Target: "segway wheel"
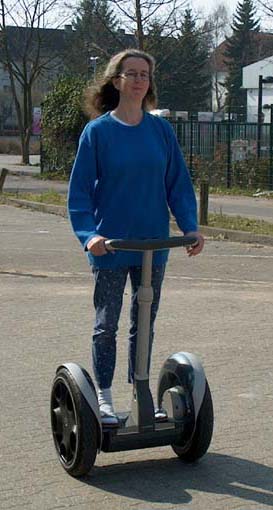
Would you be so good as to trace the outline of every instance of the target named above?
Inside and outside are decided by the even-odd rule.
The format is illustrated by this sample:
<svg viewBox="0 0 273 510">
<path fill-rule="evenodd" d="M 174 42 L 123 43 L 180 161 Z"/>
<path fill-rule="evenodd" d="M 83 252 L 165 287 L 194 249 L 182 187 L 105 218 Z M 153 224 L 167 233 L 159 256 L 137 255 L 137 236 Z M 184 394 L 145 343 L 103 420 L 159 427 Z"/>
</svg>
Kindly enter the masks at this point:
<svg viewBox="0 0 273 510">
<path fill-rule="evenodd" d="M 210 389 L 207 380 L 206 383 L 206 387 L 204 397 L 199 413 L 194 433 L 190 440 L 184 445 L 173 444 L 171 445 L 174 451 L 181 460 L 188 463 L 194 462 L 202 457 L 207 452 L 212 438 L 214 417 L 213 412 L 213 406 Z"/>
<path fill-rule="evenodd" d="M 92 411 L 86 402 L 82 394 L 74 380 L 67 369 L 63 368 L 57 372 L 54 380 L 51 395 L 51 423 L 54 442 L 58 457 L 64 469 L 72 476 L 77 477 L 87 474 L 90 470 L 95 462 L 97 451 L 97 443 L 98 435 L 96 419 Z"/>
</svg>

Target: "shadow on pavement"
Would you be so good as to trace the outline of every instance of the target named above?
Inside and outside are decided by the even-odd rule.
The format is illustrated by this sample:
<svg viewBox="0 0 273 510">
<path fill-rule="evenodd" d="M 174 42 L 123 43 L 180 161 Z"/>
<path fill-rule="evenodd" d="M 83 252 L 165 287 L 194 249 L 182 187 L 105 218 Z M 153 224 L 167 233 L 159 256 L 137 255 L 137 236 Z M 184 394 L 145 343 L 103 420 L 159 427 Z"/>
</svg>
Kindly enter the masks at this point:
<svg viewBox="0 0 273 510">
<path fill-rule="evenodd" d="M 115 494 L 148 502 L 179 504 L 189 503 L 192 499 L 190 494 L 192 490 L 228 496 L 273 507 L 273 469 L 258 463 L 221 454 L 212 453 L 207 455 L 200 463 L 190 465 L 184 464 L 178 459 L 158 460 L 132 462 L 101 467 L 94 467 L 91 475 L 83 478 L 82 481 L 87 484 Z"/>
</svg>

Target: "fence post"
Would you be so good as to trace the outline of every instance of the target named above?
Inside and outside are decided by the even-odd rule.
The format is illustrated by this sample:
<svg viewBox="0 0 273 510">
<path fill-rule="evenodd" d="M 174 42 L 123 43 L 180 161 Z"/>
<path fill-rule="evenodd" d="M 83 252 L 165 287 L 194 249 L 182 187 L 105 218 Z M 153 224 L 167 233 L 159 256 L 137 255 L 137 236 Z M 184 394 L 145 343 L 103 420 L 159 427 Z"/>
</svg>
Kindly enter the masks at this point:
<svg viewBox="0 0 273 510">
<path fill-rule="evenodd" d="M 189 166 L 190 174 L 193 181 L 194 181 L 194 177 L 193 166 L 193 116 L 191 112 L 190 114 L 190 151 Z"/>
<path fill-rule="evenodd" d="M 227 176 L 226 183 L 228 190 L 231 186 L 231 111 L 229 106 L 228 116 L 228 120 L 227 143 Z"/>
<path fill-rule="evenodd" d="M 199 215 L 199 224 L 202 225 L 208 225 L 208 209 L 209 189 L 209 182 L 207 178 L 205 180 L 205 178 L 201 180 L 200 185 L 200 194 Z"/>
<path fill-rule="evenodd" d="M 270 156 L 269 175 L 269 190 L 273 191 L 273 104 L 270 104 Z"/>
<path fill-rule="evenodd" d="M 263 76 L 259 75 L 258 96 L 258 110 L 257 137 L 257 158 L 260 159 L 261 151 L 261 145 L 262 117 L 262 99 L 263 89 L 262 91 L 263 83 Z"/>
<path fill-rule="evenodd" d="M 8 170 L 4 168 L 2 168 L 2 170 L 0 174 L 0 193 L 2 193 L 5 180 L 6 177 L 8 173 Z"/>
</svg>

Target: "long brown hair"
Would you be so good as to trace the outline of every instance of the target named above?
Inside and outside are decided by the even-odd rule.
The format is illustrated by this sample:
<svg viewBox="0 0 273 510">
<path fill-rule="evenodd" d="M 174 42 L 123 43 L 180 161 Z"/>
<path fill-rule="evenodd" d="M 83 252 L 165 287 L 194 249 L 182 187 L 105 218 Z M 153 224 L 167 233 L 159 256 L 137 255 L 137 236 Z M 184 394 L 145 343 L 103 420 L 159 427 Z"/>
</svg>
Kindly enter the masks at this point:
<svg viewBox="0 0 273 510">
<path fill-rule="evenodd" d="M 157 100 L 156 87 L 154 79 L 155 62 L 153 57 L 146 52 L 135 49 L 127 49 L 111 57 L 103 76 L 97 85 L 93 85 L 87 88 L 84 94 L 84 109 L 87 115 L 92 118 L 112 110 L 116 108 L 119 102 L 119 91 L 114 86 L 112 80 L 122 72 L 122 65 L 125 59 L 131 57 L 142 58 L 148 63 L 150 76 L 149 88 L 146 95 L 143 100 L 142 106 L 144 110 L 154 109 L 157 104 Z"/>
</svg>

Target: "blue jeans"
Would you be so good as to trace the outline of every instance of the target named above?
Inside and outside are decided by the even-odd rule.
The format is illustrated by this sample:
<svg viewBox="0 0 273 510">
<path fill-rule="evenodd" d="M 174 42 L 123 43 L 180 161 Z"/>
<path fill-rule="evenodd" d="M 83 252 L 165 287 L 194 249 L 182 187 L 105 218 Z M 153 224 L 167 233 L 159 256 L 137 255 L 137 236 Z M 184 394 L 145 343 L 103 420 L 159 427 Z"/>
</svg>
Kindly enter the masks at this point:
<svg viewBox="0 0 273 510">
<path fill-rule="evenodd" d="M 141 281 L 141 267 L 137 266 L 119 268 L 114 270 L 93 268 L 93 272 L 95 280 L 94 301 L 94 305 L 96 313 L 92 349 L 94 374 L 99 388 L 102 389 L 111 387 L 116 363 L 116 335 L 118 328 L 118 323 L 121 311 L 124 291 L 128 273 L 130 277 L 132 290 L 130 316 L 129 346 L 128 351 L 128 382 L 133 382 L 134 378 L 136 351 L 137 329 L 138 312 L 137 291 Z M 165 270 L 165 265 L 153 266 L 152 271 L 153 302 L 151 308 L 151 315 L 149 345 L 149 362 L 148 369 L 149 371 L 152 346 L 154 334 L 153 327 L 159 305 L 161 288 Z"/>
</svg>

